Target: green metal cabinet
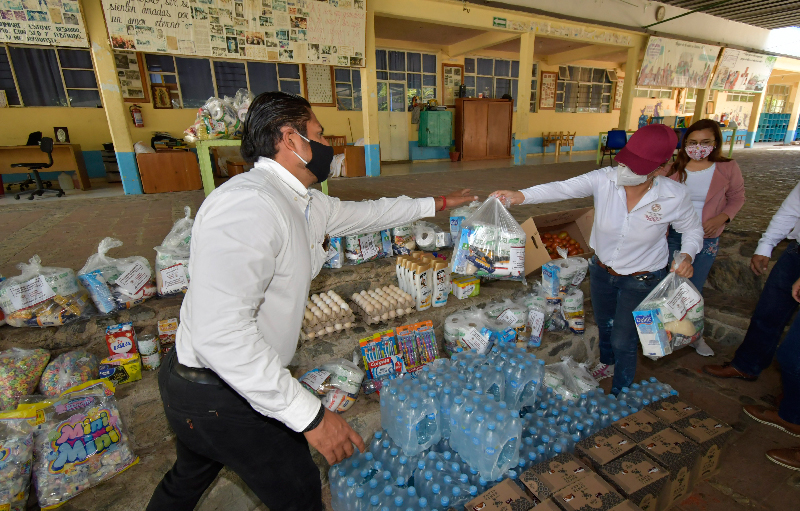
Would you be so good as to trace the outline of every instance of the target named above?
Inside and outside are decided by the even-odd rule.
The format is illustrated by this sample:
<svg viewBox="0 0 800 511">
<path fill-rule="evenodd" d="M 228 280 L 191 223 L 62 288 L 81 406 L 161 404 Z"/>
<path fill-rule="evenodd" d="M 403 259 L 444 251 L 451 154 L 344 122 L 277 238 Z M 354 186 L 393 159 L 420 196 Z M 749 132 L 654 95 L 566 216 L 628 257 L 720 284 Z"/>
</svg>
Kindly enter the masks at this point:
<svg viewBox="0 0 800 511">
<path fill-rule="evenodd" d="M 418 146 L 423 147 L 450 147 L 452 144 L 452 111 L 420 111 L 419 137 Z"/>
</svg>

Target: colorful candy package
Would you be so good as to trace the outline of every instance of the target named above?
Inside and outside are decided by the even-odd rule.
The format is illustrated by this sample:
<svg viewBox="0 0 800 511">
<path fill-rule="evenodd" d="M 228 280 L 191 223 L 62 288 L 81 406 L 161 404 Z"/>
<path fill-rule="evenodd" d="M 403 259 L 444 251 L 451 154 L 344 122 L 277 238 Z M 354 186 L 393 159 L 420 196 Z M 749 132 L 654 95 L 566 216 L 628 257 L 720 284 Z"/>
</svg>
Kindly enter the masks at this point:
<svg viewBox="0 0 800 511">
<path fill-rule="evenodd" d="M 15 408 L 19 401 L 20 397 L 32 394 L 38 384 L 40 377 L 50 358 L 49 352 L 43 349 L 27 350 L 15 348 L 0 352 L 0 410 L 7 410 Z"/>
<path fill-rule="evenodd" d="M 99 360 L 95 355 L 82 350 L 77 350 L 61 354 L 48 364 L 41 376 L 38 388 L 41 393 L 47 396 L 57 396 L 70 388 L 98 378 Z"/>
<path fill-rule="evenodd" d="M 16 410 L 0 414 L 0 508 L 9 511 L 24 511 L 27 506 L 31 472 L 31 463 L 33 451 L 33 427 L 32 423 L 37 413 L 33 410 Z"/>
<path fill-rule="evenodd" d="M 113 385 L 106 380 L 94 380 L 69 390 L 58 399 L 42 409 L 45 420 L 39 427 L 34 436 L 33 481 L 41 509 L 53 509 L 82 492 L 111 478 L 138 462 L 138 457 L 133 454 L 129 447 L 129 440 L 121 419 L 114 395 Z"/>
</svg>

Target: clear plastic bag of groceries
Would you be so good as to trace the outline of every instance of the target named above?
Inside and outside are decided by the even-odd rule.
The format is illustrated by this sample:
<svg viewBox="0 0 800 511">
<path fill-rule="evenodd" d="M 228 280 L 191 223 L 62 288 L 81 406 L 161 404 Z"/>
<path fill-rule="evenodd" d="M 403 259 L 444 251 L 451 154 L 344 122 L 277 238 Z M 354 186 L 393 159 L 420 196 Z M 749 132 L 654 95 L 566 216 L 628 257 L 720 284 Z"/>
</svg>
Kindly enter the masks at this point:
<svg viewBox="0 0 800 511">
<path fill-rule="evenodd" d="M 387 229 L 382 231 L 370 233 L 354 235 L 349 235 L 344 238 L 344 251 L 347 265 L 356 265 L 386 257 L 390 257 L 393 253 L 391 232 Z"/>
<path fill-rule="evenodd" d="M 452 273 L 495 279 L 525 281 L 525 232 L 499 200 L 490 196 L 476 211 L 462 222 L 460 239 L 456 241 L 453 258 Z"/>
<path fill-rule="evenodd" d="M 704 326 L 704 301 L 702 295 L 688 279 L 671 272 L 650 293 L 633 312 L 634 318 L 644 355 L 654 360 L 670 354 L 676 350 L 692 344 L 703 338 Z M 680 265 L 685 256 L 676 250 L 674 254 L 675 266 Z"/>
<path fill-rule="evenodd" d="M 63 353 L 50 362 L 41 374 L 38 387 L 39 391 L 45 396 L 54 397 L 73 387 L 98 378 L 99 368 L 99 360 L 95 355 L 83 350 L 77 350 Z"/>
<path fill-rule="evenodd" d="M 122 246 L 122 241 L 107 237 L 100 242 L 97 253 L 90 255 L 84 267 L 78 272 L 78 278 L 87 290 L 95 305 L 101 314 L 109 314 L 115 311 L 128 309 L 142 303 L 156 294 L 156 286 L 151 267 L 149 263 L 144 257 L 138 256 L 116 259 L 106 255 L 109 250 Z"/>
<path fill-rule="evenodd" d="M 21 263 L 16 266 L 21 272 L 19 276 L 9 278 L 0 284 L 0 303 L 8 324 L 15 327 L 39 327 L 60 326 L 91 315 L 92 311 L 91 301 L 87 292 L 79 283 L 72 269 L 42 266 L 40 256 L 34 255 L 27 264 Z"/>
<path fill-rule="evenodd" d="M 33 452 L 33 423 L 36 418 L 36 410 L 16 410 L 0 413 L 0 469 L 0 508 L 9 511 L 23 511 L 27 508 L 27 504 L 31 475 L 31 467 Z"/>
<path fill-rule="evenodd" d="M 562 259 L 555 259 L 542 266 L 542 288 L 548 298 L 557 297 L 578 288 L 585 278 L 588 272 L 588 261 L 581 257 L 568 257 L 568 252 L 562 248 L 558 248 L 557 250 Z"/>
<path fill-rule="evenodd" d="M 573 400 L 578 398 L 582 394 L 597 388 L 599 384 L 591 375 L 586 368 L 584 364 L 580 364 L 570 357 L 562 357 L 562 361 L 545 366 L 545 383 L 548 387 L 552 388 L 554 392 L 563 396 L 565 400 Z"/>
<path fill-rule="evenodd" d="M 469 309 L 458 311 L 447 317 L 444 323 L 444 345 L 445 351 L 449 357 L 460 348 L 466 350 L 474 349 L 481 353 L 486 353 L 493 343 L 492 332 L 487 324 L 488 319 L 485 312 L 473 307 Z"/>
<path fill-rule="evenodd" d="M 432 252 L 453 246 L 450 234 L 435 224 L 425 221 L 418 221 L 413 224 L 413 232 L 417 247 L 420 250 Z"/>
<path fill-rule="evenodd" d="M 171 295 L 186 291 L 190 282 L 189 267 L 191 233 L 194 221 L 191 217 L 191 208 L 187 205 L 184 209 L 185 216 L 177 221 L 160 245 L 153 248 L 157 253 L 155 264 L 156 281 L 158 294 L 162 296 Z"/>
<path fill-rule="evenodd" d="M 331 411 L 341 413 L 347 410 L 354 404 L 366 372 L 358 367 L 357 363 L 340 358 L 330 360 L 319 367 L 305 373 L 299 380 L 303 388 L 319 397 L 326 408 Z"/>
</svg>

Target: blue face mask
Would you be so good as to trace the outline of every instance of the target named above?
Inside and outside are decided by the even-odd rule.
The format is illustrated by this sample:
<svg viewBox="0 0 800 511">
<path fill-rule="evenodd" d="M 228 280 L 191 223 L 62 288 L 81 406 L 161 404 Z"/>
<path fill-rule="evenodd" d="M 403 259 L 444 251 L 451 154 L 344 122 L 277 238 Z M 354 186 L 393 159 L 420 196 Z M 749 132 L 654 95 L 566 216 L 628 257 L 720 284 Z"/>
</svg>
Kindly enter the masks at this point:
<svg viewBox="0 0 800 511">
<path fill-rule="evenodd" d="M 307 161 L 300 157 L 296 152 L 292 151 L 305 165 L 308 170 L 317 178 L 317 182 L 321 183 L 328 179 L 330 172 L 330 167 L 334 156 L 334 152 L 333 148 L 324 144 L 308 139 L 296 131 L 295 131 L 301 138 L 310 144 L 312 155 L 311 159 Z"/>
</svg>

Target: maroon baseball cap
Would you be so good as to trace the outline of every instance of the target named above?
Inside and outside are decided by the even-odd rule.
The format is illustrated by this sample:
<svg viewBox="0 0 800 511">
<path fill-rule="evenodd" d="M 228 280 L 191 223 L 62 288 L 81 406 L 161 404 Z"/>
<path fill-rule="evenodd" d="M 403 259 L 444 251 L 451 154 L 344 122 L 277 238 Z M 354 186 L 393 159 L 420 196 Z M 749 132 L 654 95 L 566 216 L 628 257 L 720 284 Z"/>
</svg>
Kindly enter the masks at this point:
<svg viewBox="0 0 800 511">
<path fill-rule="evenodd" d="M 673 129 L 663 124 L 650 124 L 639 129 L 632 135 L 624 148 L 620 150 L 615 157 L 616 161 L 630 168 L 636 175 L 648 175 L 670 159 L 677 146 L 678 138 Z"/>
</svg>

